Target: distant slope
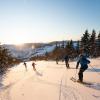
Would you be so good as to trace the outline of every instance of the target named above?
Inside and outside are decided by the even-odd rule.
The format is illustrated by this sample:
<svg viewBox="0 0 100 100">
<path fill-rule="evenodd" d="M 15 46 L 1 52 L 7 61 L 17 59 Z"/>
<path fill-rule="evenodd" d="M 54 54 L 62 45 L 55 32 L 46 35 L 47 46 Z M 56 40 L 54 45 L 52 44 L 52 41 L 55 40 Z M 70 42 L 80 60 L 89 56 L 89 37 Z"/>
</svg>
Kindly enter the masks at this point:
<svg viewBox="0 0 100 100">
<path fill-rule="evenodd" d="M 45 43 L 27 43 L 20 45 L 10 45 L 4 44 L 3 46 L 8 49 L 9 49 L 10 53 L 11 51 L 12 56 L 16 57 L 17 58 L 22 60 L 25 59 L 27 60 L 30 59 L 30 58 L 38 55 L 39 56 L 47 54 L 45 53 L 48 52 L 48 53 L 53 51 L 56 46 L 56 42 L 59 46 L 62 46 L 64 44 L 65 47 L 67 45 L 67 41 L 53 41 L 55 42 Z M 77 46 L 77 42 L 75 40 L 73 43 L 74 48 L 75 47 Z"/>
<path fill-rule="evenodd" d="M 25 44 L 21 46 L 9 45 L 4 45 L 2 46 L 8 49 L 9 49 L 10 53 L 11 51 L 12 56 L 13 56 L 19 59 L 23 59 L 21 60 L 26 59 L 26 60 L 31 59 L 29 58 L 39 55 L 37 56 L 45 55 L 46 52 L 52 52 L 50 51 L 54 50 L 55 46 L 56 45 L 44 44 L 40 43 L 42 44 L 37 44 L 36 46 L 36 43 L 34 47 L 34 44 Z"/>
</svg>

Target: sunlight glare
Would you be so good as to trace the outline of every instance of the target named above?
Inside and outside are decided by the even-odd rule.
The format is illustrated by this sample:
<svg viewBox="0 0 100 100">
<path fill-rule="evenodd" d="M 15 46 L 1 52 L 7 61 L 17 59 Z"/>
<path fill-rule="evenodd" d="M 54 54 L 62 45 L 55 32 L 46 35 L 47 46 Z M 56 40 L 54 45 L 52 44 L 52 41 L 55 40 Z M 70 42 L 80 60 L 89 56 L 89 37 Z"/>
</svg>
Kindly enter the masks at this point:
<svg viewBox="0 0 100 100">
<path fill-rule="evenodd" d="M 9 39 L 9 44 L 11 41 L 11 44 L 20 45 L 21 45 L 27 42 L 27 40 L 29 40 L 28 36 L 27 35 L 22 33 L 23 34 L 18 33 L 17 34 L 13 34 Z"/>
</svg>

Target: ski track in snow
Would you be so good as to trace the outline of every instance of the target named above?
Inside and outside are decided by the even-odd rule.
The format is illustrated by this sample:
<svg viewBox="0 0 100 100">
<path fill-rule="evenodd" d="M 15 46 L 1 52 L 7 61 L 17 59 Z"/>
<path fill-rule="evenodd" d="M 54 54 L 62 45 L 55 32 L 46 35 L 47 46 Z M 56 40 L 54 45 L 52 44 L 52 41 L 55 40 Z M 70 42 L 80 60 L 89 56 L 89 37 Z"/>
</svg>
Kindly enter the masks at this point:
<svg viewBox="0 0 100 100">
<path fill-rule="evenodd" d="M 62 77 L 61 79 L 60 86 L 59 99 L 60 100 L 86 100 L 85 96 L 84 95 L 80 95 L 80 92 L 75 88 L 68 85 L 68 83 L 67 79 L 65 75 L 66 75 L 66 72 L 65 72 Z"/>
<path fill-rule="evenodd" d="M 91 96 L 91 92 L 90 95 L 88 92 L 88 95 L 80 92 L 80 90 L 76 87 L 78 86 L 73 87 L 73 85 L 70 86 L 68 82 L 68 78 L 70 77 L 66 77 L 68 73 L 67 74 L 68 68 L 67 70 L 63 75 L 61 79 L 60 86 L 59 100 L 90 100 L 87 98 L 92 97 L 90 96 L 95 97 L 96 100 L 100 100 L 100 95 L 95 95 L 95 93 L 92 95 Z M 99 91 L 100 89 L 100 83 L 93 83 L 90 85 L 86 85 L 80 84 L 81 87 L 83 85 L 85 87 L 97 90 Z M 76 83 L 74 84 L 78 84 L 80 83 Z"/>
<path fill-rule="evenodd" d="M 70 77 L 66 77 L 68 73 L 66 72 L 68 71 L 65 71 L 62 76 L 59 83 L 54 83 L 51 84 L 56 86 L 56 84 L 59 84 L 57 85 L 59 89 L 58 96 L 59 96 L 59 100 L 88 100 L 87 97 L 89 95 L 83 94 L 85 93 L 80 93 L 80 92 L 77 87 L 73 87 L 73 85 L 70 85 L 68 81 L 68 78 Z M 26 75 L 22 77 L 18 80 L 17 80 L 9 85 L 5 87 L 2 88 L 2 91 L 0 91 L 0 100 L 11 100 L 9 93 L 10 95 L 10 91 L 11 87 L 24 80 L 28 80 L 29 78 L 29 80 L 34 76 L 35 80 L 36 79 L 35 81 L 40 82 L 50 83 L 48 81 L 44 80 L 43 80 L 39 77 L 37 76 L 42 76 L 42 75 L 45 70 L 45 68 L 42 72 L 41 70 L 34 73 L 34 74 L 32 72 L 29 76 L 28 73 L 24 74 Z M 100 84 L 95 84 L 97 83 L 93 84 L 90 88 L 92 88 L 100 90 Z M 98 99 L 95 100 L 99 100 L 100 96 L 93 94 L 92 96 Z M 52 69 L 52 66 L 51 67 Z"/>
<path fill-rule="evenodd" d="M 5 87 L 2 87 L 0 93 L 0 100 L 11 100 L 10 97 L 9 93 L 10 95 L 10 90 L 9 86 Z"/>
</svg>

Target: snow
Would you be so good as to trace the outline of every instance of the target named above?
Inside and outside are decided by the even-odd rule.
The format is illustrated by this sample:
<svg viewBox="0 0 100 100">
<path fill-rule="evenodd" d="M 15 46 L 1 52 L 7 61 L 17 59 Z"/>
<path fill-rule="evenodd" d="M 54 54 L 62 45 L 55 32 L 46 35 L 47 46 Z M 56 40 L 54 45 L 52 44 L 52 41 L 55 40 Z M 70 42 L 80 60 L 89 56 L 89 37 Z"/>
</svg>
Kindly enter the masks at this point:
<svg viewBox="0 0 100 100">
<path fill-rule="evenodd" d="M 35 48 L 33 49 L 32 47 L 28 48 L 22 48 L 12 45 L 2 45 L 6 48 L 9 49 L 9 50 L 14 58 L 15 57 L 16 57 L 23 60 L 24 59 L 29 60 L 29 58 L 33 57 L 39 55 L 37 56 L 45 55 L 46 52 L 50 52 L 54 50 L 55 46 L 56 45 L 47 45 L 39 48 Z"/>
<path fill-rule="evenodd" d="M 9 50 L 13 57 L 15 57 L 19 59 L 23 59 L 21 60 L 25 59 L 23 60 L 28 61 L 31 57 L 38 56 L 43 56 L 47 53 L 51 52 L 55 49 L 56 45 L 55 42 L 54 44 L 50 44 L 44 45 L 40 47 L 37 48 L 33 48 L 33 44 L 32 46 L 25 47 L 24 48 L 25 44 L 23 46 L 9 45 L 6 44 L 2 45 L 4 47 L 8 49 L 9 49 Z M 66 41 L 60 41 L 58 44 L 60 46 L 62 46 L 63 42 L 64 42 L 64 46 L 66 47 L 67 43 Z M 77 43 L 75 40 L 73 43 L 73 47 L 76 48 L 77 48 Z"/>
<path fill-rule="evenodd" d="M 92 83 L 92 85 L 83 85 L 79 83 L 71 81 L 70 79 L 72 76 L 78 78 L 78 76 L 76 73 L 79 69 L 76 70 L 75 68 L 76 62 L 70 62 L 70 65 L 71 69 L 66 69 L 65 64 L 64 62 L 59 62 L 58 66 L 55 61 L 39 61 L 35 62 L 37 71 L 33 71 L 32 64 L 32 62 L 27 62 L 27 72 L 25 69 L 25 65 L 24 67 L 23 63 L 19 64 L 19 65 L 12 68 L 10 70 L 7 74 L 3 80 L 2 85 L 0 89 L 0 100 L 100 100 L 100 66 L 99 61 L 100 63 L 100 58 L 96 58 L 98 59 L 91 59 L 91 66 L 89 64 L 89 68 L 88 70 L 84 72 L 84 81 L 87 82 Z M 96 72 L 91 68 L 96 68 L 97 72 Z"/>
</svg>

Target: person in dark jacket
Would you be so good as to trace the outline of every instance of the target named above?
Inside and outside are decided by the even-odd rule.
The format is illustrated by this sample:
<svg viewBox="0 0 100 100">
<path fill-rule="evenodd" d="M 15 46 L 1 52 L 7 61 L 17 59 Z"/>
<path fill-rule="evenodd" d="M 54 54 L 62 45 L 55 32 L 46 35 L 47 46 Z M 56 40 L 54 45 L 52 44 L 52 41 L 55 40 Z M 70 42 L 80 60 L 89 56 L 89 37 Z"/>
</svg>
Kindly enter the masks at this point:
<svg viewBox="0 0 100 100">
<path fill-rule="evenodd" d="M 37 65 L 33 62 L 32 64 L 34 72 L 35 70 L 36 72 L 36 68 L 35 65 Z"/>
<path fill-rule="evenodd" d="M 87 56 L 85 56 L 82 54 L 81 54 L 78 61 L 77 60 L 76 70 L 78 67 L 80 63 L 81 66 L 78 74 L 79 76 L 78 82 L 83 82 L 83 72 L 88 68 L 88 64 L 91 62 L 85 57 Z"/>
<path fill-rule="evenodd" d="M 25 61 L 24 64 L 26 70 L 27 72 L 27 65 Z"/>
<path fill-rule="evenodd" d="M 66 66 L 66 68 L 70 68 L 69 65 L 69 56 L 67 54 L 64 58 Z"/>
<path fill-rule="evenodd" d="M 58 64 L 59 60 L 57 56 L 56 60 L 56 64 Z"/>
</svg>

